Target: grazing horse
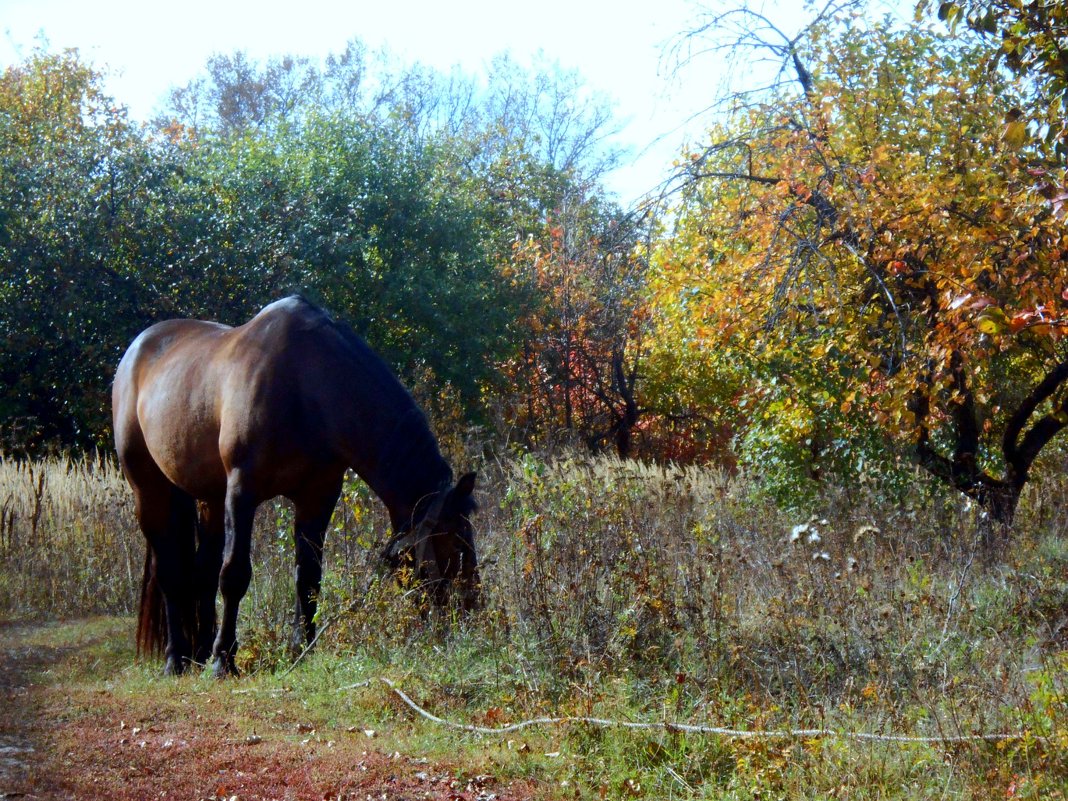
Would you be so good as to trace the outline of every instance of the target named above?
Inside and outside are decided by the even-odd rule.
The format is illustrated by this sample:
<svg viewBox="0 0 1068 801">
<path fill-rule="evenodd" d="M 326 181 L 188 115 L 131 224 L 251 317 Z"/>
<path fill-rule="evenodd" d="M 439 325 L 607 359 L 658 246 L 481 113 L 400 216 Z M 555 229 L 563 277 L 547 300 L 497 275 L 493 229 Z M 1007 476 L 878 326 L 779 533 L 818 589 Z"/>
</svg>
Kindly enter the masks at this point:
<svg viewBox="0 0 1068 801">
<path fill-rule="evenodd" d="M 165 673 L 181 673 L 191 661 L 205 663 L 211 656 L 216 676 L 235 672 L 237 610 L 251 580 L 251 534 L 255 510 L 262 501 L 284 495 L 294 503 L 297 597 L 294 641 L 313 642 L 324 537 L 348 467 L 353 469 L 385 504 L 395 533 L 382 555 L 390 565 L 413 564 L 417 577 L 429 583 L 434 602 L 443 603 L 454 586 L 467 609 L 479 603 L 479 580 L 470 517 L 475 474 L 470 472 L 456 483 L 421 410 L 383 361 L 349 328 L 299 296 L 273 302 L 239 328 L 190 319 L 169 320 L 149 327 L 134 340 L 119 364 L 113 386 L 113 421 L 118 459 L 134 493 L 137 517 L 147 542 L 138 633 L 139 651 L 164 649 Z M 216 627 L 216 592 L 222 594 L 222 620 Z"/>
</svg>

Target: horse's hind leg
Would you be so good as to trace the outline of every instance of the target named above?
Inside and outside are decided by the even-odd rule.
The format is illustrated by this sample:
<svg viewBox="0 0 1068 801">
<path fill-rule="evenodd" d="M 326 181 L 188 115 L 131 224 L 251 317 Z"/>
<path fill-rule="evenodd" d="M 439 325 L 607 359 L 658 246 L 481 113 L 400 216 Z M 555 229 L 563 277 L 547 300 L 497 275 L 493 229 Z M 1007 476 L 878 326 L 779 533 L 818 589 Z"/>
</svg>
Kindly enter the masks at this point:
<svg viewBox="0 0 1068 801">
<path fill-rule="evenodd" d="M 163 596 L 167 638 L 164 650 L 164 673 L 179 674 L 185 670 L 192 656 L 188 632 L 193 618 L 192 594 L 189 585 L 191 581 L 194 557 L 195 504 L 192 498 L 170 483 L 156 469 L 154 478 L 149 470 L 142 472 L 134 488 L 138 519 L 148 544 L 155 556 L 155 577 Z"/>
<path fill-rule="evenodd" d="M 227 674 L 236 674 L 235 656 L 237 648 L 236 627 L 239 605 L 248 588 L 252 576 L 251 559 L 251 533 L 257 500 L 244 484 L 240 470 L 233 470 L 229 476 L 224 510 L 225 539 L 219 576 L 219 587 L 222 597 L 222 617 L 213 648 L 213 671 L 216 677 L 222 677 Z"/>
<path fill-rule="evenodd" d="M 216 599 L 223 556 L 224 538 L 224 502 L 220 500 L 200 504 L 197 547 L 196 552 L 196 627 L 193 639 L 193 660 L 199 664 L 206 664 L 211 655 L 213 645 L 217 632 Z"/>
</svg>

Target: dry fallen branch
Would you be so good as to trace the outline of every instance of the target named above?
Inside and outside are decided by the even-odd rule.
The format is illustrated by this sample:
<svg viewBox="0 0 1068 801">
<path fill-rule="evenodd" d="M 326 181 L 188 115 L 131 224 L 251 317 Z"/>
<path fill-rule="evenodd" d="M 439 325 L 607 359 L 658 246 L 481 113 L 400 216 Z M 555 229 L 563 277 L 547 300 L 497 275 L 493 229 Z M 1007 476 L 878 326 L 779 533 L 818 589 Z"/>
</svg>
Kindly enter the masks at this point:
<svg viewBox="0 0 1068 801">
<path fill-rule="evenodd" d="M 636 730 L 660 730 L 672 733 L 704 734 L 736 739 L 783 739 L 818 738 L 910 744 L 959 744 L 971 742 L 998 742 L 1028 739 L 1045 742 L 1048 738 L 1027 733 L 990 733 L 950 736 L 916 736 L 844 731 L 822 728 L 767 730 L 746 730 L 702 724 L 688 724 L 672 722 L 634 722 L 582 716 L 539 717 L 497 727 L 487 727 L 450 721 L 428 712 L 392 681 L 383 676 L 337 688 L 341 692 L 369 687 L 376 682 L 384 684 L 414 712 L 433 723 L 453 729 L 478 734 L 497 735 L 515 732 L 530 727 L 576 723 L 605 728 L 622 728 Z"/>
</svg>

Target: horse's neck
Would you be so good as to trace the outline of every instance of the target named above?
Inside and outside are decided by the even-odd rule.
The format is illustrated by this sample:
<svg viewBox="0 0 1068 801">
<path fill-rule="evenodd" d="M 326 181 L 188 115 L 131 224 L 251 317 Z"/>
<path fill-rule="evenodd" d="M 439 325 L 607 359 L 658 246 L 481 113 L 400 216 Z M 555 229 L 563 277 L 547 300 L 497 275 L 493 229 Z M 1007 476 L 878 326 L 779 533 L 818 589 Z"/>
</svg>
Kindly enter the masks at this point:
<svg viewBox="0 0 1068 801">
<path fill-rule="evenodd" d="M 325 345 L 334 344 L 335 359 L 326 361 L 327 371 L 319 378 L 328 395 L 325 416 L 331 420 L 331 437 L 347 462 L 385 503 L 395 526 L 407 522 L 421 499 L 435 492 L 451 480 L 451 470 L 442 456 L 424 415 L 407 392 L 384 363 L 366 348 L 335 337 L 324 340 Z"/>
<path fill-rule="evenodd" d="M 378 488 L 368 480 L 369 485 L 383 501 L 388 510 L 393 528 L 399 530 L 416 522 L 414 515 L 421 502 L 438 492 L 447 489 L 451 479 L 451 471 L 442 459 L 437 469 L 422 474 L 418 480 L 410 480 L 402 484 L 388 482 Z"/>
<path fill-rule="evenodd" d="M 452 471 L 440 452 L 436 440 L 427 427 L 425 419 L 415 407 L 402 415 L 395 424 L 378 427 L 379 441 L 373 443 L 365 439 L 360 453 L 353 457 L 352 466 L 373 491 L 386 505 L 395 529 L 411 522 L 412 516 L 420 501 L 441 490 L 451 482 Z"/>
</svg>

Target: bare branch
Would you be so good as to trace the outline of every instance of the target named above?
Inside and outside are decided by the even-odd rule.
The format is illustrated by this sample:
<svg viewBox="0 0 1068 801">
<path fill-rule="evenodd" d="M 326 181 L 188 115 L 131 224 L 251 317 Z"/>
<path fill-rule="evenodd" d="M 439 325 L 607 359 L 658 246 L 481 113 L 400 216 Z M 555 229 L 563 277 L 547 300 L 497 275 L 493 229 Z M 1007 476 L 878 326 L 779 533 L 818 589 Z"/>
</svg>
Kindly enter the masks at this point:
<svg viewBox="0 0 1068 801">
<path fill-rule="evenodd" d="M 692 67 L 698 59 L 711 55 L 725 55 L 728 63 L 727 75 L 744 73 L 746 81 L 751 80 L 754 60 L 750 55 L 755 51 L 763 51 L 769 55 L 761 60 L 778 65 L 774 79 L 759 91 L 765 92 L 780 88 L 784 76 L 790 72 L 807 97 L 812 97 L 815 89 L 813 76 L 802 61 L 800 50 L 802 45 L 817 26 L 831 22 L 848 9 L 858 7 L 863 0 L 829 0 L 791 36 L 762 9 L 758 10 L 744 0 L 742 4 L 720 11 L 705 10 L 699 22 L 678 36 L 667 49 L 664 60 L 673 62 L 673 73 Z M 723 100 L 733 100 L 753 91 L 752 87 L 746 89 L 725 90 Z"/>
</svg>

